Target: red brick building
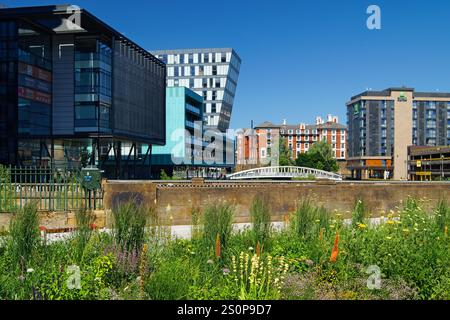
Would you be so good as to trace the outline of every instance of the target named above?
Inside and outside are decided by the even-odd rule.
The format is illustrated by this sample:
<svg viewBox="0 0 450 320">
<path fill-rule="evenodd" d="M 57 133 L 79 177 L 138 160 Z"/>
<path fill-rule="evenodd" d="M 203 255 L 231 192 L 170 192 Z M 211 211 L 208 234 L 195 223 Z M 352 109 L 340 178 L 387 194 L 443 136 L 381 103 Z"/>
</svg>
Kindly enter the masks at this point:
<svg viewBox="0 0 450 320">
<path fill-rule="evenodd" d="M 237 137 L 237 159 L 236 164 L 243 166 L 256 166 L 269 164 L 273 151 L 277 149 L 278 138 L 281 136 L 286 141 L 287 147 L 291 152 L 294 161 L 300 153 L 306 153 L 314 143 L 325 139 L 332 148 L 334 155 L 337 160 L 345 160 L 346 156 L 346 148 L 347 130 L 346 126 L 339 123 L 337 117 L 329 115 L 325 121 L 320 117 L 316 117 L 316 124 L 308 124 L 288 125 L 285 120 L 280 126 L 267 121 L 257 126 L 253 129 L 244 129 Z"/>
</svg>

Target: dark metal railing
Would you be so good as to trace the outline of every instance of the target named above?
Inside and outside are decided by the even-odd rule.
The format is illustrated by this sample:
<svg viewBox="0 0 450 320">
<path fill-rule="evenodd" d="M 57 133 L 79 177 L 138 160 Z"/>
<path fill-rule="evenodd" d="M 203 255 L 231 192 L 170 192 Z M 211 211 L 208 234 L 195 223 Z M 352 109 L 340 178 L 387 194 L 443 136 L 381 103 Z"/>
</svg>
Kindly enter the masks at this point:
<svg viewBox="0 0 450 320">
<path fill-rule="evenodd" d="M 22 208 L 26 203 L 34 202 L 40 211 L 52 211 L 65 212 L 83 209 L 101 209 L 103 205 L 103 197 L 102 190 L 94 191 L 89 191 L 84 189 L 81 183 L 81 178 L 79 170 L 71 170 L 59 169 L 48 167 L 0 167 L 0 212 L 13 212 Z"/>
</svg>

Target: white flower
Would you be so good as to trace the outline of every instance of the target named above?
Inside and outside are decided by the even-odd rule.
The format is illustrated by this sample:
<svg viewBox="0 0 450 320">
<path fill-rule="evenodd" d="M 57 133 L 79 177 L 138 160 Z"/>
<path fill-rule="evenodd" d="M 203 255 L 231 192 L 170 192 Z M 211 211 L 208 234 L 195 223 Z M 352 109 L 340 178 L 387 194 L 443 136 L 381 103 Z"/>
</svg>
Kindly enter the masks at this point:
<svg viewBox="0 0 450 320">
<path fill-rule="evenodd" d="M 210 259 L 206 262 L 209 264 L 213 264 L 214 263 L 213 260 Z"/>
<path fill-rule="evenodd" d="M 249 247 L 248 249 L 249 251 L 253 251 L 255 249 L 253 247 Z"/>
<path fill-rule="evenodd" d="M 31 273 L 35 271 L 34 270 L 33 268 L 28 268 L 27 271 L 27 273 Z"/>
</svg>

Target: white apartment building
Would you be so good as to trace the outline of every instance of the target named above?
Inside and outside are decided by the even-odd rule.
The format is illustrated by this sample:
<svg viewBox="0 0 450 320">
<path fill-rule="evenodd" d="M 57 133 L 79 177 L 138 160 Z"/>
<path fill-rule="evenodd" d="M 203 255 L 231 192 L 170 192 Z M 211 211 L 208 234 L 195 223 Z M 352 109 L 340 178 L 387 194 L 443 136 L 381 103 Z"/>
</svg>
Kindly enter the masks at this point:
<svg viewBox="0 0 450 320">
<path fill-rule="evenodd" d="M 167 64 L 167 87 L 183 86 L 192 90 L 203 97 L 204 101 L 204 112 L 205 128 L 217 128 L 224 133 L 229 127 L 241 62 L 240 58 L 232 48 L 213 48 L 211 49 L 192 49 L 164 50 L 152 51 L 151 53 Z"/>
</svg>

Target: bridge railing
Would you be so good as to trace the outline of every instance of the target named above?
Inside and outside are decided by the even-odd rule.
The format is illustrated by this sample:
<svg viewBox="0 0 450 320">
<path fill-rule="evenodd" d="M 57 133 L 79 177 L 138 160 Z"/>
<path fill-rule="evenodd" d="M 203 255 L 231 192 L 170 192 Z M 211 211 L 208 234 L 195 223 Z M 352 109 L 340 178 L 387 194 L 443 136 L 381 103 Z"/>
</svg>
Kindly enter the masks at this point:
<svg viewBox="0 0 450 320">
<path fill-rule="evenodd" d="M 233 180 L 237 179 L 254 178 L 266 178 L 264 177 L 282 178 L 286 177 L 293 178 L 298 178 L 296 177 L 304 178 L 309 177 L 307 176 L 312 175 L 317 178 L 323 178 L 333 180 L 342 180 L 342 176 L 338 174 L 321 170 L 311 168 L 299 167 L 287 166 L 283 167 L 281 166 L 279 167 L 269 167 L 257 168 L 243 171 L 228 175 L 227 178 Z"/>
</svg>

